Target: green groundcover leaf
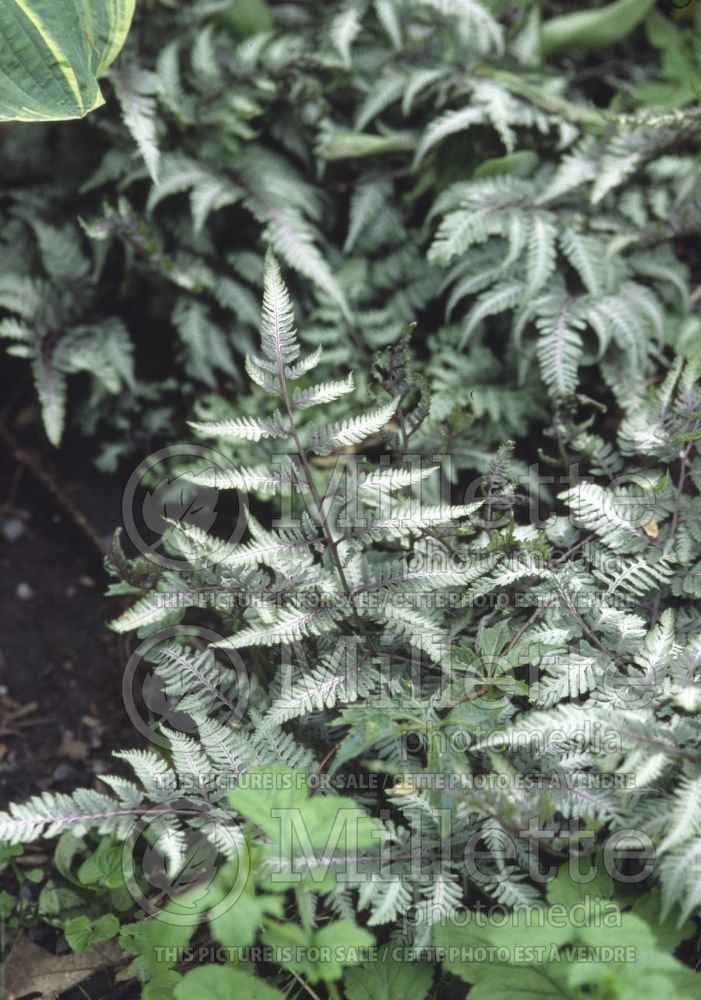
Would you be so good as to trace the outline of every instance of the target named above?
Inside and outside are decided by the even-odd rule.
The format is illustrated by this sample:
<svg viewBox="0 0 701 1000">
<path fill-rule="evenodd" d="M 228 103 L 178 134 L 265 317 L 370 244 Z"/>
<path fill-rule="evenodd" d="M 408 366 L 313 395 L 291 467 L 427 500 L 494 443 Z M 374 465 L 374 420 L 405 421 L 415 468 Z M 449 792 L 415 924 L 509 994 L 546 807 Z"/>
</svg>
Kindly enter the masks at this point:
<svg viewBox="0 0 701 1000">
<path fill-rule="evenodd" d="M 234 996 L 241 1000 L 283 1000 L 285 994 L 245 972 L 222 965 L 196 968 L 188 972 L 175 988 L 175 997 L 179 1000 L 191 1000 L 191 998 L 208 998 L 208 1000 L 231 1000 Z"/>
<path fill-rule="evenodd" d="M 98 80 L 123 47 L 132 19 L 137 0 L 4 0 L 0 7 L 0 120 L 39 121 L 81 118 L 104 103 Z"/>
</svg>

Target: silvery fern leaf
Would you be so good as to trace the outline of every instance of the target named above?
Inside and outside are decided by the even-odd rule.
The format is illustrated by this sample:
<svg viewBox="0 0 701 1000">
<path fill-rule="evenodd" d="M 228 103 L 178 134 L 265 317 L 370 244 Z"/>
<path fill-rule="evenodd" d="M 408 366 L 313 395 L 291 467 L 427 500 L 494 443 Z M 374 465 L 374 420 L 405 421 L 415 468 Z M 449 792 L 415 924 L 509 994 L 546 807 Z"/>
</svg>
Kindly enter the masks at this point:
<svg viewBox="0 0 701 1000">
<path fill-rule="evenodd" d="M 390 564 L 377 573 L 374 579 L 361 587 L 356 593 L 364 594 L 387 589 L 407 595 L 415 594 L 419 596 L 437 590 L 460 587 L 470 583 L 483 574 L 483 568 L 479 562 L 464 568 L 439 566 L 435 568 L 431 566 L 429 556 L 428 565 L 413 568 L 405 563 Z"/>
<path fill-rule="evenodd" d="M 150 799 L 157 802 L 162 800 L 166 801 L 173 797 L 178 787 L 177 772 L 172 769 L 167 761 L 156 753 L 148 750 L 133 750 L 129 751 L 113 751 L 113 756 L 127 762 L 134 772 Z"/>
<path fill-rule="evenodd" d="M 600 237 L 584 234 L 571 227 L 567 227 L 561 234 L 559 238 L 560 249 L 568 260 L 577 271 L 587 291 L 594 295 L 601 296 L 605 294 L 609 286 L 606 251 L 604 242 Z"/>
<path fill-rule="evenodd" d="M 642 646 L 635 658 L 637 665 L 643 668 L 645 677 L 648 682 L 657 684 L 661 682 L 662 676 L 666 673 L 672 658 L 676 661 L 681 651 L 675 642 L 675 627 L 674 614 L 670 608 L 663 612 L 657 625 L 647 634 Z"/>
<path fill-rule="evenodd" d="M 168 741 L 170 755 L 173 767 L 179 775 L 186 776 L 188 781 L 192 782 L 201 789 L 207 789 L 211 783 L 214 770 L 213 762 L 204 750 L 199 740 L 162 724 L 159 729 Z"/>
<path fill-rule="evenodd" d="M 514 211 L 521 212 L 531 202 L 535 192 L 532 183 L 516 178 L 509 178 L 507 183 L 504 178 L 497 177 L 485 180 L 460 182 L 453 185 L 437 198 L 430 213 L 431 217 L 443 216 L 428 253 L 429 262 L 445 266 L 474 244 L 483 243 L 493 236 L 508 238 L 511 215 Z"/>
<path fill-rule="evenodd" d="M 263 356 L 280 371 L 284 371 L 285 366 L 297 361 L 300 351 L 300 347 L 294 325 L 294 315 L 292 305 L 287 288 L 282 279 L 279 264 L 269 249 L 265 256 L 263 301 L 260 333 Z"/>
<path fill-rule="evenodd" d="M 218 648 L 229 649 L 237 649 L 255 646 L 273 646 L 290 643 L 312 635 L 319 635 L 334 628 L 335 620 L 333 614 L 325 607 L 315 607 L 308 609 L 280 610 L 273 624 L 263 624 L 245 629 L 213 644 Z"/>
<path fill-rule="evenodd" d="M 300 378 L 305 374 L 314 369 L 318 364 L 322 355 L 322 348 L 320 345 L 316 350 L 306 357 L 285 368 L 285 375 L 288 380 L 295 380 Z"/>
<path fill-rule="evenodd" d="M 361 29 L 361 17 L 365 7 L 364 3 L 351 2 L 340 13 L 336 14 L 331 23 L 329 33 L 332 44 L 341 57 L 344 67 L 348 69 L 352 66 L 351 51 L 351 46 Z"/>
<path fill-rule="evenodd" d="M 512 153 L 515 147 L 516 135 L 511 124 L 519 123 L 522 116 L 519 108 L 519 104 L 506 89 L 493 80 L 482 80 L 475 84 L 473 91 L 473 99 L 485 108 L 486 118 L 492 125 L 499 135 L 507 152 Z"/>
<path fill-rule="evenodd" d="M 214 710 L 222 706 L 235 714 L 236 706 L 231 699 L 236 697 L 232 690 L 238 679 L 233 671 L 221 667 L 210 648 L 197 650 L 175 641 L 164 641 L 157 645 L 151 653 L 154 663 L 154 673 L 162 682 L 163 693 L 170 702 L 178 705 L 178 711 L 192 716 Z"/>
<path fill-rule="evenodd" d="M 288 431 L 283 422 L 280 414 L 278 410 L 271 418 L 257 418 L 245 417 L 222 421 L 206 422 L 188 422 L 190 427 L 199 434 L 228 439 L 252 441 L 256 442 L 266 438 L 284 438 L 288 437 Z"/>
<path fill-rule="evenodd" d="M 218 369 L 233 377 L 237 374 L 228 340 L 224 333 L 212 320 L 209 310 L 198 300 L 183 296 L 177 300 L 172 316 L 172 321 L 177 330 L 186 352 L 189 369 L 192 375 L 213 388 L 217 385 L 214 369 Z"/>
<path fill-rule="evenodd" d="M 376 15 L 383 27 L 394 48 L 399 51 L 402 47 L 402 36 L 401 25 L 396 0 L 374 0 L 374 7 Z"/>
<path fill-rule="evenodd" d="M 397 502 L 389 515 L 372 518 L 369 525 L 351 529 L 348 534 L 353 537 L 367 536 L 379 540 L 383 538 L 399 538 L 422 532 L 426 529 L 447 525 L 457 519 L 470 518 L 482 505 L 482 500 L 472 504 L 447 506 L 412 504 L 408 502 Z"/>
<path fill-rule="evenodd" d="M 647 508 L 650 503 L 649 490 L 644 490 L 642 486 L 628 491 L 605 488 L 593 483 L 584 482 L 558 495 L 569 506 L 576 524 L 598 535 L 607 546 L 617 551 L 634 552 L 645 548 L 649 543 L 641 527 L 641 516 L 635 516 L 636 512 Z"/>
<path fill-rule="evenodd" d="M 362 886 L 359 901 L 359 908 L 370 906 L 371 912 L 367 922 L 368 926 L 376 926 L 394 921 L 400 915 L 408 910 L 412 897 L 412 892 L 405 879 L 398 875 L 394 877 L 384 877 L 375 874 Z"/>
<path fill-rule="evenodd" d="M 108 623 L 110 628 L 117 633 L 123 633 L 131 631 L 147 626 L 158 624 L 166 625 L 178 620 L 182 617 L 182 608 L 174 610 L 167 600 L 167 595 L 156 591 L 147 594 L 130 607 L 121 615 Z"/>
<path fill-rule="evenodd" d="M 214 179 L 212 173 L 200 163 L 180 153 L 167 153 L 161 158 L 158 181 L 151 188 L 146 205 L 148 213 L 152 213 L 164 199 L 183 192 L 193 190 L 200 186 L 205 187 Z"/>
<path fill-rule="evenodd" d="M 473 51 L 481 55 L 493 53 L 500 55 L 504 47 L 503 29 L 494 16 L 480 0 L 416 0 L 420 6 L 431 8 L 443 15 L 453 19 L 461 39 Z"/>
<path fill-rule="evenodd" d="M 343 662 L 332 664 L 326 664 L 315 669 L 289 685 L 283 693 L 274 701 L 261 721 L 259 728 L 262 730 L 271 726 L 279 727 L 291 719 L 340 704 L 349 704 L 368 694 L 379 680 L 372 667 L 356 669 Z"/>
<path fill-rule="evenodd" d="M 370 121 L 383 111 L 387 107 L 400 99 L 404 93 L 406 86 L 406 74 L 390 68 L 373 86 L 362 103 L 357 113 L 354 128 L 358 131 L 363 131 Z"/>
<path fill-rule="evenodd" d="M 304 566 L 311 566 L 313 559 L 309 548 L 315 540 L 308 538 L 298 529 L 280 529 L 276 531 L 265 531 L 249 513 L 248 525 L 254 540 L 243 545 L 231 546 L 221 560 L 223 567 L 234 569 L 246 566 L 263 565 L 278 568 L 289 565 L 290 569 L 298 569 Z"/>
<path fill-rule="evenodd" d="M 528 238 L 528 243 L 526 267 L 526 286 L 524 292 L 524 299 L 528 300 L 541 291 L 547 283 L 555 268 L 556 260 L 557 219 L 554 214 L 546 212 L 538 212 L 533 214 L 531 227 Z"/>
<path fill-rule="evenodd" d="M 701 837 L 697 837 L 684 841 L 680 847 L 665 854 L 660 863 L 660 878 L 662 886 L 662 918 L 666 918 L 676 903 L 680 905 L 680 910 L 677 924 L 682 924 L 698 907 L 701 900 Z"/>
<path fill-rule="evenodd" d="M 412 72 L 406 83 L 402 100 L 402 113 L 406 116 L 410 116 L 415 99 L 434 84 L 445 77 L 449 72 L 448 67 L 419 68 Z"/>
<path fill-rule="evenodd" d="M 158 89 L 158 76 L 132 64 L 123 63 L 112 68 L 109 74 L 122 111 L 123 118 L 139 149 L 153 181 L 157 184 L 158 178 L 160 154 L 158 143 L 156 125 L 156 105 L 154 97 Z"/>
<path fill-rule="evenodd" d="M 185 472 L 187 481 L 200 486 L 223 490 L 233 490 L 250 491 L 263 494 L 276 494 L 285 486 L 294 486 L 295 490 L 307 491 L 309 486 L 301 479 L 292 463 L 288 462 L 279 465 L 277 471 L 266 465 L 251 467 L 229 468 L 219 468 L 214 465 L 201 472 Z"/>
<path fill-rule="evenodd" d="M 636 559 L 625 560 L 619 568 L 607 572 L 603 570 L 594 570 L 594 575 L 605 587 L 605 597 L 609 598 L 614 594 L 621 594 L 639 598 L 651 592 L 658 590 L 662 584 L 667 583 L 675 571 L 674 565 L 666 557 L 660 557 L 653 562 L 650 556 L 642 556 Z"/>
<path fill-rule="evenodd" d="M 555 173 L 546 188 L 537 199 L 540 204 L 554 202 L 570 191 L 594 179 L 599 166 L 599 149 L 597 140 L 591 136 L 587 136 L 576 146 L 572 153 L 563 156 Z"/>
<path fill-rule="evenodd" d="M 449 136 L 464 131 L 474 125 L 483 123 L 485 116 L 484 108 L 469 105 L 460 109 L 445 112 L 429 125 L 420 141 L 415 154 L 414 166 L 418 166 L 434 146 Z"/>
<path fill-rule="evenodd" d="M 385 178 L 376 180 L 369 180 L 358 185 L 351 199 L 349 222 L 348 230 L 343 249 L 346 254 L 352 251 L 359 237 L 378 217 L 392 197 L 393 187 L 390 179 Z"/>
<path fill-rule="evenodd" d="M 18 274 L 5 274 L 0 275 L 0 308 L 7 310 L 27 320 L 32 319 L 49 293 L 49 286 L 44 282 Z"/>
<path fill-rule="evenodd" d="M 583 350 L 583 345 L 580 330 L 585 326 L 580 314 L 578 300 L 564 293 L 554 293 L 543 298 L 538 305 L 536 323 L 539 333 L 537 351 L 542 377 L 552 395 L 566 395 L 573 392 L 577 386 L 579 365 Z"/>
<path fill-rule="evenodd" d="M 651 139 L 648 130 L 641 129 L 636 132 L 626 129 L 610 141 L 598 163 L 596 175 L 591 194 L 591 203 L 595 205 L 601 202 L 610 191 L 619 186 L 635 171 L 650 153 Z"/>
<path fill-rule="evenodd" d="M 599 663 L 596 655 L 582 655 L 568 652 L 548 654 L 541 659 L 539 669 L 542 673 L 531 688 L 531 695 L 535 705 L 548 707 L 567 699 L 576 699 L 595 689 L 603 674 L 606 665 Z"/>
<path fill-rule="evenodd" d="M 280 396 L 281 392 L 281 385 L 279 376 L 271 371 L 275 366 L 259 359 L 252 355 L 248 354 L 245 358 L 245 369 L 252 381 L 270 395 Z"/>
<path fill-rule="evenodd" d="M 42 418 L 48 439 L 53 445 L 58 446 L 63 432 L 65 418 L 66 396 L 66 379 L 65 374 L 57 364 L 51 352 L 41 351 L 38 357 L 33 360 L 31 367 L 35 386 L 42 410 Z"/>
<path fill-rule="evenodd" d="M 415 648 L 423 651 L 436 663 L 443 662 L 449 645 L 449 636 L 429 614 L 419 612 L 416 607 L 394 604 L 390 601 L 377 611 L 372 612 L 372 616 L 377 618 L 384 623 L 388 631 Z"/>
<path fill-rule="evenodd" d="M 351 492 L 368 505 L 377 506 L 396 490 L 417 486 L 425 479 L 439 470 L 440 466 L 429 466 L 420 468 L 380 468 L 358 477 L 351 482 Z"/>
<path fill-rule="evenodd" d="M 321 404 L 330 403 L 355 389 L 353 374 L 349 373 L 345 379 L 332 382 L 326 382 L 305 390 L 295 389 L 292 398 L 293 405 L 297 408 L 303 410 Z"/>
<path fill-rule="evenodd" d="M 475 330 L 487 317 L 504 312 L 515 307 L 525 294 L 525 285 L 520 280 L 512 280 L 499 283 L 481 294 L 473 308 L 468 315 L 458 346 L 462 350 Z"/>
<path fill-rule="evenodd" d="M 697 836 L 701 833 L 701 776 L 697 775 L 692 777 L 686 776 L 681 779 L 673 797 L 668 822 L 669 831 L 657 847 L 657 855 L 662 855 Z"/>
<path fill-rule="evenodd" d="M 323 456 L 333 453 L 336 449 L 357 444 L 382 430 L 394 414 L 398 404 L 398 399 L 393 399 L 371 412 L 358 417 L 348 418 L 344 421 L 324 428 L 307 427 L 308 447 L 318 455 Z"/>
<path fill-rule="evenodd" d="M 246 770 L 247 766 L 254 766 L 261 762 L 253 746 L 250 734 L 239 727 L 232 726 L 228 717 L 224 714 L 222 722 L 208 714 L 203 715 L 195 713 L 193 717 L 201 743 L 208 757 L 214 764 L 218 771 L 226 773 L 231 776 L 236 776 Z"/>
<path fill-rule="evenodd" d="M 68 830 L 78 836 L 90 829 L 124 839 L 134 823 L 144 810 L 144 805 L 123 807 L 119 800 L 103 793 L 87 789 L 81 789 L 69 794 L 46 792 L 31 798 L 23 805 L 11 804 L 8 812 L 0 815 L 0 838 L 7 843 L 15 844 L 31 842 L 39 837 L 54 837 Z"/>
<path fill-rule="evenodd" d="M 270 150 L 247 144 L 237 162 L 239 182 L 246 192 L 244 202 L 257 220 L 265 225 L 264 237 L 275 252 L 297 271 L 305 276 L 332 297 L 346 318 L 350 318 L 350 309 L 345 295 L 318 245 L 320 237 L 315 225 L 321 219 L 323 204 L 316 189 L 310 185 L 284 161 Z"/>
</svg>

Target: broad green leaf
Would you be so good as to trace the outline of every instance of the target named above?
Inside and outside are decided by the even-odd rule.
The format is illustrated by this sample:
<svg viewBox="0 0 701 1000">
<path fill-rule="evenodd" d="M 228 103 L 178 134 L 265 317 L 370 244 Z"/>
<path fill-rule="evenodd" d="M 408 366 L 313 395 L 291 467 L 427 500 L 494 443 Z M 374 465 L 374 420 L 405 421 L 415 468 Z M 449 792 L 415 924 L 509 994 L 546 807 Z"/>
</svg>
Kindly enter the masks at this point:
<svg viewBox="0 0 701 1000">
<path fill-rule="evenodd" d="M 406 134 L 378 135 L 367 133 L 362 133 L 339 129 L 325 135 L 320 146 L 320 156 L 326 160 L 342 160 L 352 158 L 407 152 L 413 152 L 416 146 L 416 141 L 414 137 Z"/>
<path fill-rule="evenodd" d="M 284 994 L 255 977 L 244 972 L 225 965 L 209 965 L 193 969 L 185 974 L 175 988 L 174 995 L 177 1000 L 192 1000 L 196 998 L 211 1000 L 231 1000 L 235 997 L 239 1000 L 284 1000 Z"/>
<path fill-rule="evenodd" d="M 519 177 L 530 177 L 538 166 L 539 161 L 537 156 L 532 150 L 522 150 L 504 156 L 486 159 L 475 169 L 473 176 L 475 180 L 500 175 L 509 174 Z"/>
<path fill-rule="evenodd" d="M 348 1000 L 393 1000 L 397 997 L 401 997 L 405 1000 L 425 1000 L 430 990 L 435 971 L 429 964 L 420 962 L 401 962 L 392 957 L 392 949 L 385 947 L 378 952 L 378 962 L 348 969 L 344 977 L 345 994 Z"/>
<path fill-rule="evenodd" d="M 120 52 L 126 38 L 135 9 L 135 0 L 5 0 L 0 6 L 0 35 L 4 43 L 0 47 L 0 120 L 45 121 L 81 118 L 104 103 L 98 80 Z"/>
<path fill-rule="evenodd" d="M 686 940 L 694 934 L 695 928 L 692 920 L 687 920 L 679 927 L 676 911 L 669 914 L 666 919 L 662 919 L 662 897 L 659 891 L 646 893 L 637 900 L 631 910 L 634 915 L 643 919 L 652 930 L 660 948 L 669 951 L 674 951 L 682 941 Z"/>
<path fill-rule="evenodd" d="M 231 6 L 219 16 L 220 22 L 237 38 L 244 38 L 264 32 L 270 31 L 273 27 L 273 19 L 266 0 L 232 0 Z"/>
<path fill-rule="evenodd" d="M 559 904 L 566 907 L 571 907 L 584 900 L 599 897 L 609 901 L 613 895 L 613 880 L 603 866 L 603 862 L 600 858 L 596 868 L 596 873 L 592 880 L 587 882 L 574 880 L 571 875 L 567 864 L 561 866 L 555 879 L 548 884 L 546 892 L 549 905 Z"/>
<path fill-rule="evenodd" d="M 280 897 L 251 892 L 245 892 L 225 911 L 210 921 L 210 930 L 214 939 L 227 946 L 234 942 L 239 947 L 246 947 L 254 943 L 258 930 L 266 913 L 282 917 L 282 901 Z"/>
<path fill-rule="evenodd" d="M 87 885 L 98 883 L 108 888 L 116 888 L 124 883 L 124 876 L 122 866 L 122 847 L 108 847 L 100 848 L 81 865 L 78 871 L 78 877 L 80 884 Z"/>
<path fill-rule="evenodd" d="M 280 952 L 280 964 L 297 972 L 314 983 L 321 981 L 332 981 L 341 977 L 344 966 L 356 964 L 366 958 L 375 943 L 373 935 L 350 920 L 339 920 L 326 925 L 311 935 L 300 926 L 289 921 L 284 923 L 270 922 L 262 936 L 264 945 Z"/>
<path fill-rule="evenodd" d="M 118 918 L 111 914 L 105 914 L 94 921 L 86 915 L 81 915 L 68 921 L 64 931 L 66 940 L 74 952 L 83 952 L 90 944 L 111 939 L 118 933 L 120 925 Z"/>
<path fill-rule="evenodd" d="M 655 0 L 617 0 L 600 8 L 574 11 L 548 20 L 542 26 L 542 50 L 544 55 L 565 49 L 599 49 L 616 43 L 627 37 L 642 21 L 654 6 Z"/>
<path fill-rule="evenodd" d="M 144 985 L 141 995 L 141 1000 L 173 1000 L 174 995 L 174 989 L 181 980 L 182 976 L 173 970 L 167 970 L 157 974 Z"/>
<path fill-rule="evenodd" d="M 316 892 L 329 891 L 333 884 L 334 865 L 352 863 L 364 851 L 376 849 L 381 829 L 378 823 L 349 797 L 321 794 L 310 797 L 309 776 L 300 770 L 292 770 L 280 765 L 271 765 L 264 768 L 249 770 L 250 782 L 234 789 L 229 793 L 230 802 L 245 818 L 265 832 L 272 842 L 264 848 L 271 861 L 277 862 L 275 873 L 265 887 L 274 891 L 281 891 L 293 884 L 299 887 L 301 874 L 304 886 Z M 295 871 L 277 870 L 282 857 L 295 862 Z"/>
<path fill-rule="evenodd" d="M 375 938 L 370 932 L 360 927 L 351 920 L 345 919 L 326 924 L 316 933 L 314 942 L 321 950 L 322 955 L 329 954 L 329 961 L 322 960 L 317 964 L 319 971 L 319 978 L 330 981 L 341 977 L 344 966 L 357 964 L 375 944 Z"/>
</svg>

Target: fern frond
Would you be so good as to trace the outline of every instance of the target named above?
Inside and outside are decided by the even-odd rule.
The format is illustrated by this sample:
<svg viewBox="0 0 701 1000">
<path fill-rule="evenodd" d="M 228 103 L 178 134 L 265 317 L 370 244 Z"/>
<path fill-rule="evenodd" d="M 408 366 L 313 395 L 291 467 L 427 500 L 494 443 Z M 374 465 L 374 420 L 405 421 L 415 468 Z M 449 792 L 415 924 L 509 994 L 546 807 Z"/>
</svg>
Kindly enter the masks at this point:
<svg viewBox="0 0 701 1000">
<path fill-rule="evenodd" d="M 121 108 L 124 121 L 139 149 L 154 183 L 158 182 L 160 154 L 156 128 L 156 105 L 154 96 L 158 89 L 158 79 L 156 75 L 130 63 L 123 63 L 111 70 L 110 76 Z"/>
</svg>

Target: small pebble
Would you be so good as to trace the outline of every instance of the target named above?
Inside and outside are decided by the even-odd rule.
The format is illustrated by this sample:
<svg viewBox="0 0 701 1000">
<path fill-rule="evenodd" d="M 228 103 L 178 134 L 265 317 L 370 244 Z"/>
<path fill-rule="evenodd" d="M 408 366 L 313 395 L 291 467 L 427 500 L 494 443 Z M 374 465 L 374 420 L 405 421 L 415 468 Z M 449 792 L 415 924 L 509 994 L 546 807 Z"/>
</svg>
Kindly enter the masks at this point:
<svg viewBox="0 0 701 1000">
<path fill-rule="evenodd" d="M 35 595 L 33 589 L 25 582 L 21 582 L 17 584 L 16 593 L 17 598 L 22 601 L 31 601 Z"/>
<path fill-rule="evenodd" d="M 7 542 L 13 543 L 19 540 L 26 532 L 26 528 L 22 521 L 14 517 L 6 517 L 0 526 L 0 531 Z"/>
<path fill-rule="evenodd" d="M 76 776 L 81 774 L 75 768 L 67 764 L 63 763 L 57 766 L 54 770 L 52 777 L 54 781 L 62 781 L 70 779 L 75 779 Z"/>
</svg>

